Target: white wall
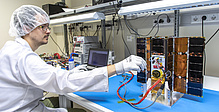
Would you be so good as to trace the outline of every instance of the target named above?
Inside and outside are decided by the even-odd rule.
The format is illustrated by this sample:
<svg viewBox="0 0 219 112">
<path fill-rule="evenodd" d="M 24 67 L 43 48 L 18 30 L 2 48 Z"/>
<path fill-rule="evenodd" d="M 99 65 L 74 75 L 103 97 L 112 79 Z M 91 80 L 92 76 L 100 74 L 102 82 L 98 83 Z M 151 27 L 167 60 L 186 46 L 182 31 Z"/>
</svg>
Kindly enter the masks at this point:
<svg viewBox="0 0 219 112">
<path fill-rule="evenodd" d="M 2 1 L 2 4 L 5 4 L 0 7 L 1 13 L 2 17 L 1 15 L 0 28 L 1 29 L 0 32 L 1 34 L 0 49 L 2 48 L 6 41 L 10 40 L 14 40 L 14 37 L 10 37 L 8 33 L 9 28 L 9 24 L 11 16 L 14 10 L 21 6 L 22 5 L 35 5 L 41 7 L 42 7 L 43 4 L 56 4 L 54 3 L 59 2 L 62 0 L 6 0 Z M 57 46 L 53 43 L 51 39 L 49 39 L 49 43 L 46 45 L 40 47 L 36 52 L 40 54 L 41 53 L 45 53 L 43 52 L 49 53 L 53 53 L 58 51 Z M 57 35 L 53 34 L 53 30 L 51 34 L 55 40 L 56 41 L 57 41 L 56 36 Z M 69 4 L 71 4 L 70 0 L 66 0 L 66 3 L 71 7 Z"/>
<path fill-rule="evenodd" d="M 218 87 L 219 81 L 219 77 L 208 76 L 204 76 L 204 83 L 203 88 L 212 90 L 219 91 L 219 85 Z"/>
<path fill-rule="evenodd" d="M 219 47 L 219 33 L 215 35 L 215 36 L 205 47 L 207 57 L 206 60 L 206 75 L 211 76 L 215 76 L 219 77 L 219 68 L 218 70 L 219 64 L 219 60 L 217 60 L 217 58 L 219 55 L 218 49 Z M 184 13 L 180 15 L 181 19 L 180 23 L 179 34 L 180 37 L 199 36 L 201 36 L 201 24 L 191 24 L 190 19 L 191 15 L 196 14 L 197 14 L 195 11 L 194 13 L 186 14 Z M 138 30 L 140 34 L 145 34 L 150 31 L 152 26 L 152 22 L 153 18 L 155 18 L 158 16 L 154 16 L 150 18 L 144 23 L 147 26 L 144 28 L 140 27 L 140 24 L 142 27 L 142 21 L 135 21 L 131 22 L 134 26 L 135 27 L 139 28 Z M 205 23 L 204 26 L 204 35 L 206 38 L 207 41 L 214 33 L 219 27 L 219 22 L 214 22 L 216 23 Z M 157 35 L 160 36 L 173 36 L 174 34 L 174 27 L 172 26 L 160 26 L 160 27 L 159 31 Z M 156 27 L 152 33 L 152 35 L 156 33 L 157 28 Z M 203 14 L 210 13 L 211 13 L 211 11 L 209 12 L 203 12 Z M 171 16 L 171 12 L 169 15 Z M 166 17 L 164 16 L 163 16 L 164 18 Z M 149 26 L 151 27 L 148 27 Z"/>
<path fill-rule="evenodd" d="M 84 7 L 86 5 L 91 5 L 92 4 L 92 0 L 71 0 L 71 4 L 72 8 L 76 9 L 79 8 Z"/>
<path fill-rule="evenodd" d="M 22 2 L 21 2 L 17 0 L 7 0 L 9 1 L 4 1 L 2 7 L 0 7 L 0 8 L 2 12 L 2 17 L 0 22 L 1 26 L 0 25 L 1 29 L 0 31 L 1 35 L 0 48 L 4 45 L 5 42 L 9 40 L 14 40 L 14 37 L 10 37 L 8 34 L 9 24 L 11 15 L 14 10 L 20 6 L 26 4 L 31 4 L 36 5 L 41 7 L 43 4 L 47 4 L 48 3 L 53 4 L 57 2 L 60 2 L 62 0 L 22 0 Z M 212 76 L 218 76 L 219 78 L 219 69 L 217 69 L 219 65 L 219 61 L 217 59 L 218 54 L 219 56 L 219 52 L 217 52 L 217 48 L 219 47 L 218 33 L 206 47 L 207 58 L 206 69 L 206 74 Z M 201 34 L 201 25 L 199 24 L 195 25 L 190 23 L 190 16 L 195 14 L 206 13 L 215 12 L 217 13 L 219 9 L 215 9 L 214 11 L 204 11 L 194 12 L 186 11 L 189 13 L 181 13 L 180 35 L 181 36 L 200 36 Z M 155 16 L 151 16 L 135 20 L 130 20 L 131 25 L 136 29 L 138 29 L 139 33 L 145 34 L 151 29 L 152 25 L 152 20 L 157 17 Z M 121 60 L 126 57 L 127 52 L 121 37 L 121 33 L 120 32 L 117 36 L 116 32 L 117 26 L 115 29 L 115 45 L 116 62 Z M 49 39 L 49 43 L 46 45 L 40 47 L 36 52 L 40 54 L 45 52 L 48 53 L 52 53 L 57 52 L 61 53 L 56 45 L 55 45 L 51 39 Z M 75 8 L 83 6 L 86 4 L 92 4 L 91 0 L 66 0 L 67 5 L 71 8 Z M 204 30 L 205 28 L 205 32 L 206 40 L 215 32 L 218 27 L 219 23 L 213 23 L 211 24 L 206 24 Z M 60 31 L 60 33 L 54 33 L 54 30 L 52 30 L 52 36 L 55 40 L 60 46 L 63 51 L 64 49 L 64 40 L 63 31 Z M 161 27 L 159 31 L 158 35 L 166 36 L 174 34 L 173 29 L 175 29 L 171 26 L 167 26 L 165 27 Z M 135 43 L 135 41 L 131 42 L 126 41 L 129 47 L 131 51 L 131 52 L 135 52 L 136 47 L 134 43 Z M 131 35 L 125 27 L 125 25 L 123 26 L 124 32 L 124 39 L 126 40 L 127 36 Z M 107 48 L 112 49 L 111 45 L 112 41 L 112 37 L 111 37 L 109 45 L 107 45 Z M 109 32 L 107 29 L 107 34 L 106 39 L 107 41 L 109 36 Z M 154 34 L 156 30 L 156 29 L 151 33 Z M 172 13 L 168 13 L 169 15 L 173 15 Z M 61 27 L 60 30 L 64 30 Z M 91 33 L 92 35 L 92 30 Z M 101 32 L 100 35 L 101 37 Z"/>
</svg>

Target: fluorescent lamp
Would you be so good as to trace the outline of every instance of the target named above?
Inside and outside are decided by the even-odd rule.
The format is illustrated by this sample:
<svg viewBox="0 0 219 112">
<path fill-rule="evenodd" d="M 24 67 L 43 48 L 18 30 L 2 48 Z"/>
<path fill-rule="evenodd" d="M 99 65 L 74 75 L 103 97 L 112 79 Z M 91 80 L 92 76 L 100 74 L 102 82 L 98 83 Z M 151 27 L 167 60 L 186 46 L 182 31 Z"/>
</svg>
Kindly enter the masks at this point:
<svg viewBox="0 0 219 112">
<path fill-rule="evenodd" d="M 56 25 L 61 24 L 74 23 L 83 22 L 97 20 L 101 20 L 105 19 L 105 17 L 103 13 L 95 12 L 93 13 L 89 13 L 85 14 L 77 15 L 70 16 L 56 19 L 51 19 L 50 21 L 50 25 Z"/>
<path fill-rule="evenodd" d="M 119 11 L 119 15 L 126 15 L 142 13 L 155 12 L 165 11 L 174 10 L 182 9 L 187 8 L 198 7 L 208 5 L 206 6 L 213 5 L 218 5 L 219 0 L 161 0 L 163 1 L 152 2 L 146 3 L 135 5 L 125 7 L 121 7 L 121 9 Z"/>
</svg>

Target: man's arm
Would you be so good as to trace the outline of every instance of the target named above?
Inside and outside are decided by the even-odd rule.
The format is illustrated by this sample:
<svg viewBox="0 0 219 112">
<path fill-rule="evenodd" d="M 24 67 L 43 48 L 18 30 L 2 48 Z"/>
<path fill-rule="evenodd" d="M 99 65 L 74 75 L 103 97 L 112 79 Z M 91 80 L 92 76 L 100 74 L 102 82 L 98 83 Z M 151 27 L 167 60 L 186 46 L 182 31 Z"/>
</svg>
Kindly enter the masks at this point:
<svg viewBox="0 0 219 112">
<path fill-rule="evenodd" d="M 122 61 L 119 62 L 113 65 L 107 66 L 108 74 L 109 77 L 117 73 L 118 74 L 122 74 L 131 70 L 135 70 L 139 72 L 142 70 L 142 71 L 146 69 L 146 65 L 147 65 L 145 60 L 142 58 L 138 56 L 132 55 Z"/>
<path fill-rule="evenodd" d="M 108 77 L 109 77 L 115 74 L 116 74 L 116 72 L 115 65 L 109 65 L 108 67 L 107 65 Z"/>
</svg>

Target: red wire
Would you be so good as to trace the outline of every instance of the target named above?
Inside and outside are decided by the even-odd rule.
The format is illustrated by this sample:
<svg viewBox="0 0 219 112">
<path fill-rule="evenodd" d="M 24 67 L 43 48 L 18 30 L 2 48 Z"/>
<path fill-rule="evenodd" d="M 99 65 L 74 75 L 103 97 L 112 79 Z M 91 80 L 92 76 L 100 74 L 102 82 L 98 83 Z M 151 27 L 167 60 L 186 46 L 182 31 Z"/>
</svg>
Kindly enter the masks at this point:
<svg viewBox="0 0 219 112">
<path fill-rule="evenodd" d="M 55 53 L 54 56 L 58 55 L 56 56 L 58 56 L 58 59 L 61 59 L 61 57 L 59 53 Z"/>
<path fill-rule="evenodd" d="M 128 102 L 126 99 L 121 97 L 119 93 L 120 88 L 122 87 L 133 79 L 134 75 L 133 73 L 129 71 L 132 75 L 132 77 L 125 83 L 120 86 L 117 90 L 117 96 L 123 101 L 129 104 L 135 105 L 139 104 L 146 98 L 149 93 L 157 84 L 161 82 L 161 79 L 159 79 L 148 89 L 146 93 L 139 102 L 135 103 Z"/>
<path fill-rule="evenodd" d="M 73 53 L 77 42 L 75 42 L 73 47 L 72 51 Z"/>
<path fill-rule="evenodd" d="M 119 93 L 120 88 L 122 87 L 133 79 L 134 75 L 133 73 L 129 71 L 132 75 L 132 77 L 125 83 L 120 86 L 117 90 L 117 96 L 123 101 L 127 103 L 129 103 L 126 99 L 122 98 Z"/>
<path fill-rule="evenodd" d="M 161 82 L 161 79 L 158 79 L 147 91 L 146 93 L 139 102 L 135 103 L 131 103 L 131 104 L 136 105 L 141 103 L 147 96 L 151 90 L 153 90 L 154 87 L 158 85 L 157 84 Z"/>
</svg>

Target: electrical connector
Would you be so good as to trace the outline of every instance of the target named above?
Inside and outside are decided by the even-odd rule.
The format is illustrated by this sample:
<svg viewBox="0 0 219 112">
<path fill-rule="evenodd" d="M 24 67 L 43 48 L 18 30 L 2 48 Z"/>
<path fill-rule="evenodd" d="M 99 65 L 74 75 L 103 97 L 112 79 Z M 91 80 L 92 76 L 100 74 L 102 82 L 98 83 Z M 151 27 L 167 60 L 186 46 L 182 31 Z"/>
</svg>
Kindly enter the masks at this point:
<svg viewBox="0 0 219 112">
<path fill-rule="evenodd" d="M 206 20 L 207 18 L 207 16 L 202 16 L 202 20 Z"/>
<path fill-rule="evenodd" d="M 157 97 L 159 97 L 161 95 L 165 85 L 165 82 L 164 85 L 163 83 L 157 92 Z"/>
<path fill-rule="evenodd" d="M 110 24 L 105 24 L 105 27 L 112 27 L 114 25 Z M 101 27 L 101 25 L 97 25 L 97 29 L 99 27 Z"/>
<path fill-rule="evenodd" d="M 168 17 L 170 16 L 167 16 L 167 23 L 170 23 L 171 21 L 172 20 Z"/>
<path fill-rule="evenodd" d="M 163 23 L 165 21 L 163 19 L 159 19 L 159 23 Z"/>
<path fill-rule="evenodd" d="M 91 28 L 91 26 L 84 26 L 85 29 Z"/>
<path fill-rule="evenodd" d="M 82 27 L 80 27 L 80 31 L 83 31 L 85 29 Z"/>
</svg>

